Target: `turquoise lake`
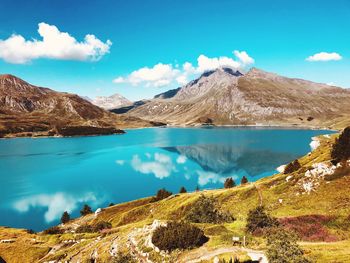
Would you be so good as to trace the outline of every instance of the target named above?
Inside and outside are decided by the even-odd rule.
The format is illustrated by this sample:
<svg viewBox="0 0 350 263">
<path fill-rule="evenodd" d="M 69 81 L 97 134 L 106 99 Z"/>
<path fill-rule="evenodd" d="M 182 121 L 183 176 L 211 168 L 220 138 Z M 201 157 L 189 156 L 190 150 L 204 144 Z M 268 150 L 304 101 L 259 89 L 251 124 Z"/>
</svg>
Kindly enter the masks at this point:
<svg viewBox="0 0 350 263">
<path fill-rule="evenodd" d="M 238 185 L 241 177 L 246 176 L 250 182 L 274 174 L 278 166 L 285 164 L 309 152 L 311 137 L 332 132 L 323 130 L 302 130 L 267 128 L 209 128 L 153 128 L 129 130 L 123 135 L 63 138 L 44 138 L 36 139 L 28 138 L 6 139 L 0 140 L 0 183 L 1 187 L 0 198 L 0 225 L 41 230 L 58 223 L 63 211 L 69 211 L 73 217 L 77 217 L 83 204 L 88 204 L 94 209 L 107 206 L 111 202 L 118 203 L 152 195 L 159 189 L 164 187 L 176 194 L 182 185 L 189 191 L 193 191 L 198 186 L 202 189 L 222 188 L 225 178 L 232 176 Z"/>
</svg>

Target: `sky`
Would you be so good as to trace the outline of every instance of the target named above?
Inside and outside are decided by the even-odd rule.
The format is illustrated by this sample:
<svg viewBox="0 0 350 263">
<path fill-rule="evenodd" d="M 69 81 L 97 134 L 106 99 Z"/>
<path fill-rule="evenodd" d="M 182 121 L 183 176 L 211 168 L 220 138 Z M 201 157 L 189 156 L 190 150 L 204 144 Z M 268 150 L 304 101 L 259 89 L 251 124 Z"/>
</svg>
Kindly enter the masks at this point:
<svg viewBox="0 0 350 263">
<path fill-rule="evenodd" d="M 148 98 L 172 88 L 181 86 L 205 71 L 222 66 L 227 66 L 243 71 L 255 67 L 290 77 L 295 77 L 350 88 L 350 0 L 336 0 L 332 1 L 316 0 L 303 1 L 297 0 L 175 0 L 74 0 L 36 0 L 28 1 L 0 0 L 0 74 L 13 74 L 33 84 L 90 97 L 111 95 L 117 92 L 131 100 Z"/>
</svg>

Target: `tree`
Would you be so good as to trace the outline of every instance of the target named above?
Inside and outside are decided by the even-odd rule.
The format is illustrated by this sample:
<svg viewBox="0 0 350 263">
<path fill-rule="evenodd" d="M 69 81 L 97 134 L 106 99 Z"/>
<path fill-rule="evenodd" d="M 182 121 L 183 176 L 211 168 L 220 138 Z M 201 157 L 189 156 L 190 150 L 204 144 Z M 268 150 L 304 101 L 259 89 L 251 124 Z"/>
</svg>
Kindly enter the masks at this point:
<svg viewBox="0 0 350 263">
<path fill-rule="evenodd" d="M 186 219 L 191 222 L 196 223 L 216 223 L 231 222 L 235 220 L 232 215 L 226 212 L 222 212 L 216 201 L 213 197 L 207 197 L 203 195 L 202 195 L 194 202 L 189 211 L 186 215 Z"/>
<path fill-rule="evenodd" d="M 350 158 L 350 126 L 346 128 L 345 128 L 343 132 L 340 135 L 333 146 L 332 152 L 331 153 L 331 157 L 339 162 L 339 161 L 346 160 Z"/>
<path fill-rule="evenodd" d="M 254 234 L 258 234 L 265 229 L 273 227 L 278 226 L 278 220 L 274 218 L 269 215 L 265 210 L 263 206 L 258 206 L 248 212 L 247 223 L 246 227 L 247 231 Z"/>
<path fill-rule="evenodd" d="M 241 184 L 245 184 L 248 183 L 248 178 L 247 180 L 246 176 L 243 176 L 241 180 Z"/>
<path fill-rule="evenodd" d="M 109 207 L 114 206 L 115 205 L 112 201 L 109 205 Z"/>
<path fill-rule="evenodd" d="M 83 216 L 93 213 L 91 209 L 91 207 L 86 204 L 85 204 L 81 211 L 80 212 L 81 216 Z"/>
<path fill-rule="evenodd" d="M 204 234 L 203 230 L 186 222 L 181 221 L 179 222 L 173 221 L 169 221 L 166 226 L 161 226 L 157 228 L 153 233 L 152 238 L 152 243 L 156 246 L 161 250 L 170 251 L 177 249 L 186 249 L 191 248 L 198 247 L 208 241 L 208 238 Z"/>
<path fill-rule="evenodd" d="M 68 212 L 66 210 L 62 215 L 61 219 L 61 223 L 65 224 L 66 223 L 70 221 L 70 216 Z"/>
<path fill-rule="evenodd" d="M 299 170 L 301 168 L 301 164 L 299 162 L 297 158 L 296 160 L 295 160 L 287 165 L 284 170 L 284 174 L 289 174 Z"/>
<path fill-rule="evenodd" d="M 267 251 L 266 255 L 270 263 L 283 263 L 287 262 L 298 263 L 309 263 L 310 261 L 304 257 L 304 252 L 297 243 L 297 236 L 292 233 L 280 228 L 274 228 L 267 232 Z"/>
<path fill-rule="evenodd" d="M 163 188 L 159 190 L 158 189 L 157 195 L 152 198 L 151 202 L 156 202 L 166 198 L 172 195 L 172 192 L 168 191 L 164 188 Z"/>
<path fill-rule="evenodd" d="M 186 188 L 182 186 L 179 191 L 179 193 L 187 193 L 187 192 Z"/>
<path fill-rule="evenodd" d="M 224 183 L 224 188 L 231 188 L 235 186 L 235 183 L 233 179 L 232 178 L 232 177 L 228 178 L 227 178 Z"/>
<path fill-rule="evenodd" d="M 200 191 L 199 185 L 197 185 L 196 188 L 196 192 Z"/>
</svg>

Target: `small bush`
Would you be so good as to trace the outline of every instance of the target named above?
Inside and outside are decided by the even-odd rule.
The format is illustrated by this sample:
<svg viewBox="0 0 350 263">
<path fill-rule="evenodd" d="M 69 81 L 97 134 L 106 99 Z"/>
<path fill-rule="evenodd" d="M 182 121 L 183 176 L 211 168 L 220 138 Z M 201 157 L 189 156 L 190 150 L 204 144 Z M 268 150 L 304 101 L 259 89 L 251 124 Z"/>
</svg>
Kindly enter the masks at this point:
<svg viewBox="0 0 350 263">
<path fill-rule="evenodd" d="M 44 234 L 52 235 L 55 234 L 62 234 L 64 231 L 62 229 L 57 226 L 52 226 L 54 227 L 51 227 L 43 231 Z"/>
<path fill-rule="evenodd" d="M 68 212 L 66 210 L 62 215 L 61 219 L 61 223 L 65 224 L 66 223 L 70 221 L 70 216 Z"/>
<path fill-rule="evenodd" d="M 161 250 L 170 251 L 177 249 L 187 249 L 201 246 L 203 244 L 208 241 L 208 238 L 205 236 L 203 231 L 197 227 L 185 222 L 179 222 L 173 221 L 168 223 L 166 226 L 161 226 L 156 229 L 153 234 L 152 239 L 152 243 L 156 246 Z"/>
<path fill-rule="evenodd" d="M 123 252 L 118 252 L 117 256 L 110 262 L 113 263 L 137 263 L 136 259 L 133 258 L 131 254 L 121 253 Z"/>
<path fill-rule="evenodd" d="M 164 188 L 163 188 L 159 190 L 158 191 L 155 197 L 152 198 L 151 202 L 156 202 L 166 198 L 172 195 L 172 192 L 168 191 Z"/>
<path fill-rule="evenodd" d="M 301 167 L 301 165 L 297 159 L 287 165 L 284 170 L 284 174 L 289 174 L 299 170 Z"/>
<path fill-rule="evenodd" d="M 265 210 L 263 206 L 259 206 L 249 211 L 247 219 L 247 223 L 246 227 L 247 231 L 251 233 L 256 235 L 260 234 L 265 230 L 269 228 L 278 226 L 279 224 L 277 220 L 269 215 Z"/>
<path fill-rule="evenodd" d="M 246 176 L 243 176 L 241 180 L 241 183 L 242 185 L 248 183 L 248 178 L 247 180 Z"/>
<path fill-rule="evenodd" d="M 36 232 L 32 229 L 28 229 L 25 231 L 29 234 L 36 234 Z"/>
<path fill-rule="evenodd" d="M 179 191 L 179 193 L 187 193 L 187 192 L 186 188 L 182 186 Z"/>
<path fill-rule="evenodd" d="M 203 195 L 201 195 L 192 206 L 188 213 L 187 212 L 186 219 L 189 221 L 195 223 L 216 223 L 231 222 L 235 220 L 233 216 L 226 212 L 224 212 L 220 211 L 220 207 L 216 201 L 213 197 L 207 197 Z"/>
<path fill-rule="evenodd" d="M 112 224 L 108 222 L 104 221 L 101 221 L 97 223 L 94 227 L 95 232 L 97 232 L 101 231 L 105 229 L 110 229 L 112 228 Z"/>
<path fill-rule="evenodd" d="M 112 201 L 109 205 L 109 207 L 114 206 L 115 205 Z"/>
<path fill-rule="evenodd" d="M 233 179 L 232 178 L 232 177 L 228 178 L 227 178 L 224 183 L 224 188 L 228 189 L 226 188 L 231 188 L 235 186 L 235 183 Z"/>
<path fill-rule="evenodd" d="M 284 263 L 288 262 L 303 263 L 307 263 L 311 262 L 304 257 L 304 252 L 297 243 L 297 238 L 294 234 L 279 228 L 273 228 L 268 231 L 267 238 L 267 251 L 266 255 L 270 263 Z"/>
<path fill-rule="evenodd" d="M 336 161 L 346 160 L 350 158 L 350 127 L 348 127 L 344 129 L 344 130 L 340 135 L 333 146 L 332 153 L 331 151 L 331 156 L 332 158 L 338 160 Z"/>
<path fill-rule="evenodd" d="M 75 231 L 77 233 L 91 233 L 95 232 L 95 230 L 93 226 L 89 225 L 82 225 L 78 227 L 77 228 Z"/>
<path fill-rule="evenodd" d="M 91 209 L 91 207 L 86 204 L 85 204 L 81 211 L 80 212 L 81 216 L 83 216 L 93 213 Z"/>
</svg>

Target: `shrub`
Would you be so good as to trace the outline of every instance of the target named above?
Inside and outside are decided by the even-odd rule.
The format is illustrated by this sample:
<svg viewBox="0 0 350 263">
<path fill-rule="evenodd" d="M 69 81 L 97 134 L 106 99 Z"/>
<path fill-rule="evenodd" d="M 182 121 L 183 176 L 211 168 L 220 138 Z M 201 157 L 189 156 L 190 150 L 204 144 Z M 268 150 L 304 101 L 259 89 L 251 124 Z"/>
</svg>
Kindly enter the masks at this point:
<svg viewBox="0 0 350 263">
<path fill-rule="evenodd" d="M 231 222 L 235 220 L 229 213 L 225 212 L 221 212 L 218 205 L 216 201 L 213 197 L 207 197 L 203 195 L 201 195 L 192 206 L 188 213 L 187 212 L 186 219 L 189 221 L 195 223 L 216 223 Z"/>
<path fill-rule="evenodd" d="M 172 192 L 167 191 L 165 188 L 163 188 L 159 190 L 158 191 L 155 197 L 152 198 L 151 202 L 156 202 L 166 198 L 172 195 Z"/>
<path fill-rule="evenodd" d="M 112 224 L 108 222 L 104 221 L 101 221 L 97 223 L 94 227 L 95 232 L 96 232 L 106 229 L 110 229 L 112 228 Z"/>
<path fill-rule="evenodd" d="M 44 234 L 52 235 L 55 234 L 62 234 L 64 231 L 62 229 L 57 226 L 52 226 L 54 227 L 51 227 L 43 231 Z"/>
<path fill-rule="evenodd" d="M 91 209 L 91 207 L 86 204 L 85 204 L 81 211 L 80 212 L 81 216 L 83 216 L 93 213 Z"/>
<path fill-rule="evenodd" d="M 191 248 L 198 247 L 208 241 L 208 238 L 204 234 L 203 230 L 202 230 L 197 227 L 185 222 L 180 222 L 172 221 L 168 222 L 166 226 L 161 226 L 156 229 L 153 234 L 152 239 L 152 243 L 156 246 L 161 250 L 171 251 L 177 249 L 186 249 Z"/>
<path fill-rule="evenodd" d="M 275 227 L 279 224 L 277 220 L 269 215 L 265 210 L 263 206 L 259 206 L 249 211 L 247 219 L 247 223 L 246 228 L 248 232 L 255 234 L 259 234 L 263 231 L 268 228 Z"/>
<path fill-rule="evenodd" d="M 246 176 L 243 176 L 241 180 L 241 184 L 245 184 L 248 183 L 248 178 L 247 180 Z"/>
<path fill-rule="evenodd" d="M 301 167 L 300 163 L 299 162 L 297 158 L 296 160 L 295 160 L 287 165 L 284 170 L 284 174 L 289 174 L 299 170 Z"/>
<path fill-rule="evenodd" d="M 196 192 L 200 191 L 200 189 L 199 185 L 197 185 L 195 190 Z"/>
<path fill-rule="evenodd" d="M 266 255 L 270 263 L 283 263 L 288 262 L 303 263 L 307 263 L 311 262 L 304 257 L 304 252 L 297 243 L 297 238 L 294 234 L 279 228 L 274 228 L 269 231 L 267 235 L 267 251 Z"/>
<path fill-rule="evenodd" d="M 26 232 L 29 234 L 36 234 L 36 232 L 32 229 L 26 229 Z"/>
<path fill-rule="evenodd" d="M 70 216 L 68 212 L 66 210 L 62 215 L 61 219 L 61 223 L 65 224 L 66 223 L 70 221 Z"/>
<path fill-rule="evenodd" d="M 232 177 L 228 178 L 227 178 L 224 183 L 224 188 L 231 188 L 235 186 L 235 183 L 233 179 L 232 178 Z"/>
<path fill-rule="evenodd" d="M 344 130 L 340 135 L 333 146 L 333 148 L 331 154 L 332 158 L 338 160 L 336 161 L 346 160 L 350 158 L 350 127 L 348 127 L 344 129 Z"/>
<path fill-rule="evenodd" d="M 304 216 L 292 217 L 288 217 L 279 219 L 279 222 L 286 230 L 294 232 L 301 239 L 305 241 L 320 241 L 331 242 L 337 240 L 336 236 L 330 234 L 324 225 L 328 223 L 333 220 L 333 217 L 321 215 L 306 215 Z"/>
<path fill-rule="evenodd" d="M 118 252 L 117 256 L 110 262 L 113 263 L 137 263 L 137 261 L 133 258 L 131 254 L 121 253 L 123 252 Z"/>
<path fill-rule="evenodd" d="M 77 233 L 91 233 L 95 232 L 95 230 L 93 226 L 89 225 L 82 225 L 78 227 L 77 228 L 75 231 Z"/>
<path fill-rule="evenodd" d="M 187 192 L 186 188 L 182 186 L 179 191 L 179 193 L 187 193 Z"/>
<path fill-rule="evenodd" d="M 112 201 L 109 205 L 109 207 L 114 206 L 115 205 Z"/>
</svg>

